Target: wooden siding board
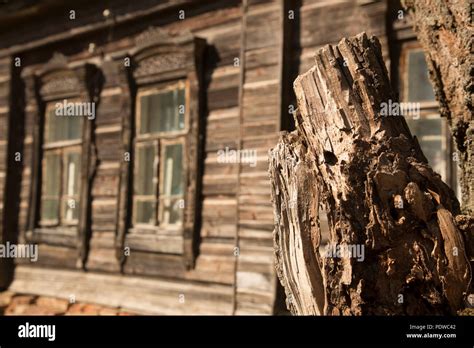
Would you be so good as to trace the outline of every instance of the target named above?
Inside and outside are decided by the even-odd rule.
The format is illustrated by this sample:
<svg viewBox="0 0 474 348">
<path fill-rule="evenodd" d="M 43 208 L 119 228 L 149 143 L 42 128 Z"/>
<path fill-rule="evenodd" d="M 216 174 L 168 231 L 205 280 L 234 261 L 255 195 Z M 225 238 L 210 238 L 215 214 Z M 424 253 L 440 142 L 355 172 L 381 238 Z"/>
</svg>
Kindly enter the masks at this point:
<svg viewBox="0 0 474 348">
<path fill-rule="evenodd" d="M 15 280 L 11 286 L 10 290 L 30 294 L 36 294 L 67 299 L 73 294 L 77 302 L 95 303 L 113 307 L 120 307 L 129 311 L 147 314 L 164 315 L 209 314 L 225 315 L 231 313 L 232 288 L 228 285 L 210 284 L 204 284 L 197 282 L 161 279 L 149 279 L 140 277 L 89 273 L 48 269 L 38 269 L 26 266 L 17 267 L 17 274 Z M 184 303 L 180 302 L 180 295 L 184 295 Z M 102 287 L 97 292 L 97 283 Z"/>
</svg>

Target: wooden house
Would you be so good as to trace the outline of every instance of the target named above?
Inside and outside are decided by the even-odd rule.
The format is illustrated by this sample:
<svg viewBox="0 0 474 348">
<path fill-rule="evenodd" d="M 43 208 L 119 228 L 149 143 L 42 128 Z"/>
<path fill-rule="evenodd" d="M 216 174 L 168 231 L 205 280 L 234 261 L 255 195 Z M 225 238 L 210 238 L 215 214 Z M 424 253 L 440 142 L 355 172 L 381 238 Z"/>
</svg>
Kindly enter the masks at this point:
<svg viewBox="0 0 474 348">
<path fill-rule="evenodd" d="M 317 48 L 363 31 L 378 36 L 395 86 L 403 100 L 422 102 L 421 118 L 410 121 L 433 165 L 455 186 L 455 174 L 445 122 L 439 117 L 426 73 L 426 67 L 409 19 L 397 1 L 295 0 L 196 0 L 32 1 L 2 1 L 0 8 L 0 243 L 38 245 L 38 261 L 26 258 L 0 259 L 0 286 L 10 292 L 125 309 L 137 313 L 166 314 L 273 314 L 285 311 L 284 298 L 274 270 L 272 231 L 274 222 L 270 197 L 267 152 L 276 142 L 280 131 L 293 128 L 291 114 L 297 106 L 291 85 L 296 76 L 310 68 Z M 71 116 L 60 116 L 58 111 L 72 112 Z"/>
</svg>

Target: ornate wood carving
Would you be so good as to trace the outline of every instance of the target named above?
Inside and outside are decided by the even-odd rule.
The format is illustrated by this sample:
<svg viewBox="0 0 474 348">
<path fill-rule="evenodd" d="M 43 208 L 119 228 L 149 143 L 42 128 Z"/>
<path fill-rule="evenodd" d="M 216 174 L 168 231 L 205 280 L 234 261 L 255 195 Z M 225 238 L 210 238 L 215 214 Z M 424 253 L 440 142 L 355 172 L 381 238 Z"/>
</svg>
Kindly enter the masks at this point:
<svg viewBox="0 0 474 348">
<path fill-rule="evenodd" d="M 157 56 L 153 56 L 142 60 L 139 65 L 135 70 L 134 74 L 135 78 L 140 78 L 151 74 L 155 74 L 172 70 L 182 69 L 186 68 L 187 62 L 188 57 L 183 54 L 176 53 L 174 54 L 165 54 Z"/>
<path fill-rule="evenodd" d="M 182 77 L 193 71 L 196 67 L 195 55 L 198 42 L 203 41 L 194 37 L 191 33 L 187 32 L 179 36 L 173 37 L 163 30 L 159 28 L 150 28 L 143 33 L 137 36 L 135 40 L 136 48 L 129 53 L 133 60 L 133 76 L 138 84 L 154 83 L 167 77 L 176 78 Z"/>
<path fill-rule="evenodd" d="M 39 94 L 43 100 L 54 99 L 66 95 L 75 95 L 80 94 L 80 91 L 85 87 L 81 85 L 78 77 L 74 71 L 68 68 L 67 59 L 65 56 L 60 53 L 55 53 L 51 59 L 43 66 L 43 68 L 35 73 L 39 78 Z"/>
<path fill-rule="evenodd" d="M 55 74 L 55 76 L 50 76 L 49 79 L 44 81 L 40 90 L 40 94 L 45 98 L 56 95 L 59 93 L 68 94 L 75 94 L 80 87 L 78 79 L 74 76 L 67 76 L 71 74 L 64 74 Z"/>
</svg>

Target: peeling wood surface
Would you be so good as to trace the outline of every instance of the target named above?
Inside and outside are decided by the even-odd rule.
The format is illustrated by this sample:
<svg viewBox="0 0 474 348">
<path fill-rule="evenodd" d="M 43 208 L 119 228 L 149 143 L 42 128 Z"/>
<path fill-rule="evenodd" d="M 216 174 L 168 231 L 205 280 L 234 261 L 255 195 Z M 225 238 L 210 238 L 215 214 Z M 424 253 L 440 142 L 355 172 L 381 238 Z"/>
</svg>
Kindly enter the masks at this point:
<svg viewBox="0 0 474 348">
<path fill-rule="evenodd" d="M 282 141 L 274 150 L 279 156 L 271 157 L 270 168 L 282 168 L 274 173 L 273 196 L 275 200 L 275 205 L 284 208 L 285 212 L 276 211 L 275 219 L 276 231 L 274 235 L 274 243 L 276 248 L 276 267 L 278 276 L 286 290 L 288 308 L 295 314 L 305 314 L 320 315 L 324 314 L 325 295 L 321 256 L 314 251 L 318 249 L 320 242 L 320 233 L 316 218 L 319 199 L 316 179 L 311 173 L 311 161 L 306 159 L 306 150 L 293 133 L 286 137 L 282 137 Z M 285 229 L 293 226 L 298 227 L 298 231 L 292 230 L 285 234 Z M 306 291 L 300 291 L 301 287 Z"/>
<path fill-rule="evenodd" d="M 314 66 L 296 79 L 294 84 L 299 110 L 295 115 L 296 131 L 290 134 L 282 134 L 280 142 L 270 153 L 270 173 L 276 222 L 274 239 L 278 273 L 289 299 L 289 308 L 296 314 L 352 315 L 435 314 L 453 313 L 460 307 L 471 280 L 471 272 L 463 238 L 452 217 L 459 214 L 459 205 L 452 191 L 429 166 L 416 140 L 411 135 L 403 116 L 381 116 L 382 103 L 397 100 L 391 90 L 378 39 L 363 34 L 343 40 L 337 45 L 324 47 L 316 53 Z M 327 210 L 330 233 L 330 245 L 340 248 L 363 248 L 362 258 L 355 255 L 321 255 L 319 248 L 320 233 L 318 218 L 319 203 Z"/>
<path fill-rule="evenodd" d="M 18 266 L 15 279 L 9 290 L 29 294 L 34 294 L 59 298 L 70 300 L 70 296 L 74 295 L 76 302 L 86 302 L 100 304 L 115 307 L 123 307 L 136 312 L 151 315 L 182 315 L 191 313 L 205 315 L 231 315 L 231 300 L 232 292 L 230 287 L 218 284 L 197 284 L 176 280 L 152 279 L 143 277 L 129 276 L 125 277 L 117 274 L 102 274 L 47 268 L 39 268 L 27 266 Z"/>
<path fill-rule="evenodd" d="M 423 48 L 428 65 L 430 79 L 440 106 L 441 115 L 448 119 L 452 136 L 456 143 L 459 156 L 461 172 L 462 208 L 464 213 L 472 215 L 474 210 L 474 109 L 472 69 L 474 62 L 474 45 L 472 35 L 473 14 L 472 9 L 472 1 L 458 0 L 444 1 L 412 0 L 403 1 L 405 7 L 413 18 L 414 29 Z"/>
</svg>

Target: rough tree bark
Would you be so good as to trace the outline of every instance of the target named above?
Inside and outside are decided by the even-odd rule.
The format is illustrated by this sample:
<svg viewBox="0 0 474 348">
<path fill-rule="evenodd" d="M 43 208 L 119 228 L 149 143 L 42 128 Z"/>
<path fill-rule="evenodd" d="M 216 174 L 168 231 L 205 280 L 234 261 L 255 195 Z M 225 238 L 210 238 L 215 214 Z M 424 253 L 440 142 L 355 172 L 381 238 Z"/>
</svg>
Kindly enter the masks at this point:
<svg viewBox="0 0 474 348">
<path fill-rule="evenodd" d="M 436 97 L 440 105 L 441 116 L 448 118 L 451 132 L 457 146 L 461 171 L 460 181 L 462 193 L 462 209 L 465 214 L 474 215 L 474 145 L 473 94 L 474 90 L 473 69 L 474 64 L 473 60 L 474 44 L 472 36 L 474 4 L 464 0 L 445 0 L 441 1 L 419 0 L 405 0 L 403 4 L 413 18 L 414 27 L 418 38 L 424 50 L 429 70 L 429 75 L 433 85 Z"/>
<path fill-rule="evenodd" d="M 391 90 L 379 43 L 375 37 L 368 38 L 364 33 L 354 38 L 344 39 L 336 46 L 327 46 L 317 51 L 314 67 L 296 79 L 294 86 L 299 108 L 295 115 L 296 131 L 282 134 L 279 143 L 270 152 L 270 174 L 275 217 L 274 241 L 278 276 L 285 289 L 289 309 L 295 314 L 336 315 L 449 314 L 463 306 L 463 301 L 471 280 L 471 270 L 460 228 L 469 228 L 469 223 L 456 221 L 455 217 L 460 213 L 459 204 L 453 192 L 429 166 L 416 139 L 411 135 L 403 116 L 381 116 L 382 103 L 396 102 L 395 95 Z M 343 252 L 355 247 L 363 248 L 363 259 L 344 253 L 326 257 L 320 253 L 320 231 L 318 213 L 320 204 L 325 207 L 328 217 L 332 250 Z"/>
</svg>

